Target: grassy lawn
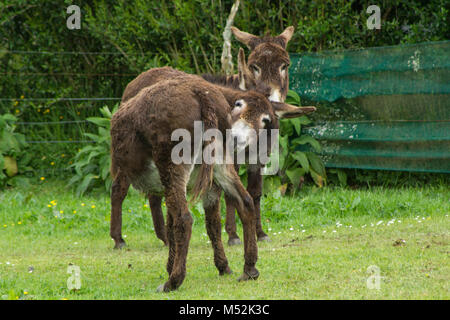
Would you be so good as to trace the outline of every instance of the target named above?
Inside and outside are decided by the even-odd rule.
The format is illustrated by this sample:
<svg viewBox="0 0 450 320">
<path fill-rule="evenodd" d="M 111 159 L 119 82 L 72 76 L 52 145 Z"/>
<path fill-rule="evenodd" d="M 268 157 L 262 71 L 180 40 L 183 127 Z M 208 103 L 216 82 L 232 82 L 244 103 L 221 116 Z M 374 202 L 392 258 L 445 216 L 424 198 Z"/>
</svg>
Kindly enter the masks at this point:
<svg viewBox="0 0 450 320">
<path fill-rule="evenodd" d="M 273 241 L 259 244 L 259 259 L 257 265 L 261 275 L 257 281 L 242 283 L 236 281 L 243 268 L 243 246 L 225 248 L 234 275 L 219 277 L 212 260 L 213 253 L 208 240 L 201 211 L 196 207 L 192 209 L 195 220 L 188 258 L 186 279 L 178 291 L 169 293 L 156 293 L 155 289 L 168 278 L 165 269 L 168 249 L 155 237 L 148 207 L 144 197 L 133 191 L 125 201 L 123 232 L 129 248 L 120 251 L 112 250 L 113 242 L 109 236 L 109 197 L 104 194 L 78 197 L 58 183 L 46 181 L 27 190 L 12 189 L 0 193 L 0 298 L 5 299 L 338 299 L 449 299 L 450 267 L 449 259 L 450 195 L 448 185 L 391 189 L 377 188 L 355 190 L 329 187 L 320 189 L 309 187 L 290 197 L 271 196 L 264 199 L 262 206 L 264 225 Z M 81 271 L 81 290 L 75 291 L 68 290 L 67 281 L 71 275 L 67 272 L 70 264 L 79 266 Z M 368 289 L 369 266 L 375 266 L 380 273 L 379 289 Z M 224 231 L 222 241 L 228 240 Z"/>
</svg>

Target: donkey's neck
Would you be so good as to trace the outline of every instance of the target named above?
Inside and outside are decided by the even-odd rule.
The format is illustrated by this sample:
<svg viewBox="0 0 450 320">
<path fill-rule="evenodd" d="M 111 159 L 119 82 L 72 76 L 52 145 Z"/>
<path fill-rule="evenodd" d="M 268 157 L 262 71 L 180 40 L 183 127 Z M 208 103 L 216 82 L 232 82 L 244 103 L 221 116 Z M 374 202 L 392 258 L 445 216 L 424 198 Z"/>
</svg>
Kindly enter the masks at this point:
<svg viewBox="0 0 450 320">
<path fill-rule="evenodd" d="M 237 99 L 238 100 L 239 100 L 245 92 L 239 89 L 236 89 L 224 86 L 217 86 L 227 101 L 230 106 L 233 107 Z"/>
</svg>

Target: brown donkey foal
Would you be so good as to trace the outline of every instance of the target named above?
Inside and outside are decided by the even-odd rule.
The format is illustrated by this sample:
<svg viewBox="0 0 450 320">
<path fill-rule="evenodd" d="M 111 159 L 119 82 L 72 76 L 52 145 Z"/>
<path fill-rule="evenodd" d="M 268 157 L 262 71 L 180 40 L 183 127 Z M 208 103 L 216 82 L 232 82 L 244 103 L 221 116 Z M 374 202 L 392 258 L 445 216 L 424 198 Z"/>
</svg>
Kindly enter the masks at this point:
<svg viewBox="0 0 450 320">
<path fill-rule="evenodd" d="M 238 57 L 238 74 L 228 77 L 222 76 L 202 75 L 207 81 L 236 89 L 247 90 L 255 90 L 264 94 L 276 101 L 284 101 L 287 95 L 288 87 L 288 67 L 290 62 L 286 47 L 294 32 L 294 28 L 292 26 L 285 29 L 280 35 L 273 37 L 268 36 L 258 37 L 232 27 L 232 31 L 237 39 L 248 46 L 251 51 L 248 61 L 249 68 L 245 60 L 244 51 L 240 49 Z M 166 79 L 175 78 L 185 73 L 165 67 L 152 69 L 142 73 L 127 85 L 122 98 L 122 103 L 135 96 L 141 89 Z M 256 231 L 258 240 L 270 240 L 262 228 L 260 209 L 260 200 L 262 193 L 262 177 L 258 166 L 250 166 L 248 173 L 248 191 L 253 197 L 256 209 Z M 162 198 L 157 195 L 149 194 L 148 196 L 156 235 L 167 245 L 167 241 L 161 204 Z M 232 204 L 225 193 L 226 209 L 226 230 L 229 236 L 228 245 L 240 244 L 240 240 L 236 232 L 235 212 L 236 208 Z M 314 107 L 299 108 L 295 112 L 293 107 L 286 109 L 274 110 L 279 118 L 297 117 L 315 111 Z M 115 247 L 120 247 L 126 243 L 122 242 L 120 246 Z"/>
<path fill-rule="evenodd" d="M 195 121 L 201 121 L 205 130 L 216 129 L 225 137 L 227 129 L 231 131 L 231 136 L 239 141 L 256 142 L 241 136 L 245 130 L 235 130 L 243 128 L 257 130 L 270 127 L 272 123 L 277 124 L 271 103 L 261 94 L 254 92 L 246 92 L 217 87 L 196 76 L 186 74 L 171 80 L 163 80 L 152 86 L 144 88 L 135 96 L 124 103 L 113 117 L 111 123 L 111 148 L 113 184 L 111 198 L 112 209 L 111 218 L 111 235 L 119 248 L 122 244 L 121 229 L 122 204 L 130 185 L 147 194 L 165 196 L 167 207 L 167 235 L 169 246 L 169 255 L 167 265 L 168 281 L 159 287 L 158 291 L 168 291 L 177 289 L 184 280 L 186 272 L 186 261 L 193 220 L 189 211 L 185 194 L 195 180 L 192 190 L 194 196 L 201 195 L 205 212 L 206 227 L 214 252 L 214 261 L 220 275 L 231 273 L 221 240 L 221 228 L 219 206 L 221 189 L 237 209 L 244 228 L 244 271 L 239 280 L 258 279 L 259 273 L 255 266 L 257 259 L 257 251 L 253 200 L 242 184 L 233 166 L 224 160 L 208 163 L 201 159 L 201 164 L 194 165 L 209 146 L 225 147 L 224 158 L 231 154 L 228 145 L 215 138 L 196 146 L 195 141 L 190 140 L 191 147 L 190 162 L 177 164 L 173 160 L 173 149 L 178 143 L 172 140 L 172 135 L 176 129 L 183 129 L 195 138 Z"/>
</svg>

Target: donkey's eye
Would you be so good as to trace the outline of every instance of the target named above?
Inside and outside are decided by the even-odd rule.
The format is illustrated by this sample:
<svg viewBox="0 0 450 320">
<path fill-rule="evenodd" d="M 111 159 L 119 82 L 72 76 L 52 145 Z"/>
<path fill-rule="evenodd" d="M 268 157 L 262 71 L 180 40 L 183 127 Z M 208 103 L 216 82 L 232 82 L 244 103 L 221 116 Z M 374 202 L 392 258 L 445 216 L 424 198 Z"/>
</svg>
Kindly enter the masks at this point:
<svg viewBox="0 0 450 320">
<path fill-rule="evenodd" d="M 255 73 L 259 73 L 259 67 L 256 66 L 256 65 L 252 65 L 250 66 L 253 72 Z"/>
<path fill-rule="evenodd" d="M 234 107 L 242 107 L 243 105 L 243 101 L 241 100 L 237 100 L 234 105 L 236 106 Z"/>
<path fill-rule="evenodd" d="M 289 66 L 289 64 L 283 64 L 281 67 L 281 71 L 285 71 Z"/>
</svg>

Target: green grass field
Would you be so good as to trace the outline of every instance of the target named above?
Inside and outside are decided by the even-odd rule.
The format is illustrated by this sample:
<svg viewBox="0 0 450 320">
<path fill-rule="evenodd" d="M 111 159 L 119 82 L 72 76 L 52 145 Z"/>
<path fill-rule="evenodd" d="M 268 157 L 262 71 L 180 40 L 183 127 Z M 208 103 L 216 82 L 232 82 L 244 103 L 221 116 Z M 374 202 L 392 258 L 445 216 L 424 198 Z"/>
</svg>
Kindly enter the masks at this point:
<svg viewBox="0 0 450 320">
<path fill-rule="evenodd" d="M 168 250 L 155 236 L 147 203 L 144 197 L 133 191 L 124 202 L 124 233 L 129 248 L 120 251 L 112 250 L 113 242 L 109 236 L 109 198 L 106 194 L 77 197 L 60 183 L 45 181 L 28 189 L 12 189 L 0 193 L 0 298 L 5 299 L 449 299 L 450 267 L 449 259 L 450 195 L 448 185 L 389 189 L 377 188 L 355 190 L 329 187 L 320 189 L 309 187 L 290 197 L 271 196 L 262 200 L 264 227 L 273 241 L 259 244 L 259 259 L 257 265 L 261 275 L 257 281 L 242 283 L 236 281 L 243 268 L 243 246 L 224 247 L 234 275 L 220 277 L 213 263 L 213 253 L 207 238 L 202 212 L 197 205 L 192 211 L 195 220 L 188 258 L 186 279 L 178 291 L 167 293 L 155 293 L 156 288 L 167 279 L 165 268 Z M 71 263 L 81 269 L 81 290 L 69 290 L 67 283 L 70 276 L 67 269 Z M 367 285 L 371 267 L 379 270 L 379 290 Z M 226 244 L 227 236 L 224 231 L 223 240 Z"/>
</svg>

